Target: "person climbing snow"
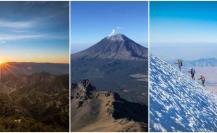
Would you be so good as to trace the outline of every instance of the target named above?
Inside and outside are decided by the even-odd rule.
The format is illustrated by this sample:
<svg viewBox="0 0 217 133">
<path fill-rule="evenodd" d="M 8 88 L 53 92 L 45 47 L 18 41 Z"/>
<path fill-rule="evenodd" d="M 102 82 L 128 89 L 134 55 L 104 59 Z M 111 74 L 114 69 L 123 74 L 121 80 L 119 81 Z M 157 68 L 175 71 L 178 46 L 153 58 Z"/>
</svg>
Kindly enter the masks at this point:
<svg viewBox="0 0 217 133">
<path fill-rule="evenodd" d="M 201 75 L 200 74 L 200 78 L 197 80 L 201 80 L 203 86 L 205 86 L 205 76 Z"/>
<path fill-rule="evenodd" d="M 194 81 L 195 79 L 195 73 L 196 73 L 194 68 L 191 68 L 189 72 L 191 75 L 191 77 Z"/>
<path fill-rule="evenodd" d="M 183 66 L 183 61 L 180 59 L 178 59 L 176 63 L 177 64 L 180 71 L 181 71 L 181 67 Z"/>
</svg>

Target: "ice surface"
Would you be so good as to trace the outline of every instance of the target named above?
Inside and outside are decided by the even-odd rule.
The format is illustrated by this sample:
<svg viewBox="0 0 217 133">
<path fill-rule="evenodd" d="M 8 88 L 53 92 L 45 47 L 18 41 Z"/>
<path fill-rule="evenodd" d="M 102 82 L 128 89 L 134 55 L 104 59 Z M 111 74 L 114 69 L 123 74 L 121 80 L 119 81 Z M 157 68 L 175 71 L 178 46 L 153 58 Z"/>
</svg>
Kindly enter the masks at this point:
<svg viewBox="0 0 217 133">
<path fill-rule="evenodd" d="M 150 80 L 151 84 L 150 95 L 150 131 L 217 131 L 217 101 L 215 96 L 208 91 L 198 83 L 185 74 L 181 73 L 177 68 L 163 61 L 157 57 L 151 55 L 151 75 Z"/>
</svg>

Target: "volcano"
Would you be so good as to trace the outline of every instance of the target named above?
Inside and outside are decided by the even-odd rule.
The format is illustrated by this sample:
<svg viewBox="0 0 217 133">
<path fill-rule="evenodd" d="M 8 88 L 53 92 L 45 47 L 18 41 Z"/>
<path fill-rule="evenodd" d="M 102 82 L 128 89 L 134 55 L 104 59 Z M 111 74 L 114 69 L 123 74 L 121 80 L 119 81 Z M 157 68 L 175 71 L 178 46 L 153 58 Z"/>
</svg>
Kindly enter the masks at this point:
<svg viewBox="0 0 217 133">
<path fill-rule="evenodd" d="M 148 81 L 148 49 L 137 43 L 123 34 L 116 34 L 111 36 L 107 36 L 94 45 L 80 52 L 73 54 L 71 59 L 72 63 L 71 67 L 72 75 L 72 82 L 78 82 L 84 79 L 88 79 L 92 83 L 98 88 L 102 88 L 102 90 L 109 91 L 107 90 L 116 92 L 121 95 L 121 97 L 125 98 L 130 101 L 134 102 L 147 103 Z"/>
<path fill-rule="evenodd" d="M 135 42 L 124 35 L 122 34 L 117 34 L 115 35 L 109 36 L 104 38 L 96 44 L 91 47 L 72 56 L 74 58 L 91 58 L 110 59 L 131 60 L 146 60 L 147 58 L 147 48 L 144 47 Z"/>
</svg>

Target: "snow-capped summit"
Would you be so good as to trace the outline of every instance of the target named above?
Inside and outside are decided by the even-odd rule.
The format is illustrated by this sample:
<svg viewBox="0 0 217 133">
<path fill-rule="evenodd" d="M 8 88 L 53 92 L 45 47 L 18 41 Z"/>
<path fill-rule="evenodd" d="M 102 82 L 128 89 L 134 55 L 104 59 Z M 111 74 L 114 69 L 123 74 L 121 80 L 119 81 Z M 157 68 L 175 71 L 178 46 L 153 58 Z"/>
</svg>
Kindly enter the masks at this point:
<svg viewBox="0 0 217 133">
<path fill-rule="evenodd" d="M 198 131 L 202 132 L 207 131 L 217 131 L 217 103 L 214 95 L 210 93 L 203 87 L 198 83 L 186 75 L 180 72 L 173 66 L 167 63 L 156 57 L 151 56 L 151 60 L 150 64 L 151 68 L 151 75 L 150 79 L 151 83 L 150 96 L 150 130 L 155 132 L 156 131 Z"/>
<path fill-rule="evenodd" d="M 119 42 L 127 40 L 127 37 L 124 35 L 120 33 L 120 27 L 117 27 L 113 29 L 111 33 L 107 36 L 107 39 L 111 41 L 115 41 Z"/>
<path fill-rule="evenodd" d="M 73 53 L 73 58 L 91 58 L 110 59 L 115 59 L 134 60 L 147 60 L 147 54 L 148 56 L 147 50 L 148 49 L 144 47 L 132 40 L 126 36 L 122 34 L 113 34 L 115 35 L 105 37 L 100 41 L 94 45 L 87 49 L 78 53 L 74 54 Z"/>
<path fill-rule="evenodd" d="M 115 34 L 111 36 L 108 36 L 107 38 L 108 40 L 115 41 L 122 41 L 126 40 L 126 36 L 122 34 Z"/>
</svg>

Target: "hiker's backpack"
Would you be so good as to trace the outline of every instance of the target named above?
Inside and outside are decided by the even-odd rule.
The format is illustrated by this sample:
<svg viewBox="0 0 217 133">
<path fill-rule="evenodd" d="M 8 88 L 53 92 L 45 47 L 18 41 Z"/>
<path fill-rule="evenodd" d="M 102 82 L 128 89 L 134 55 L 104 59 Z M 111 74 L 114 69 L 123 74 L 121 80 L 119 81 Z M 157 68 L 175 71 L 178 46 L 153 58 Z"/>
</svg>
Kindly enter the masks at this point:
<svg viewBox="0 0 217 133">
<path fill-rule="evenodd" d="M 205 77 L 203 76 L 201 76 L 201 80 L 205 80 Z"/>
</svg>

